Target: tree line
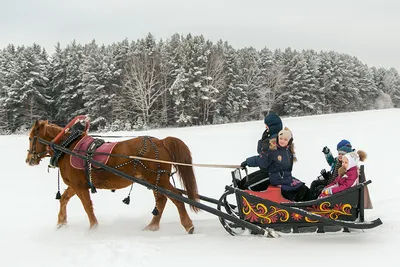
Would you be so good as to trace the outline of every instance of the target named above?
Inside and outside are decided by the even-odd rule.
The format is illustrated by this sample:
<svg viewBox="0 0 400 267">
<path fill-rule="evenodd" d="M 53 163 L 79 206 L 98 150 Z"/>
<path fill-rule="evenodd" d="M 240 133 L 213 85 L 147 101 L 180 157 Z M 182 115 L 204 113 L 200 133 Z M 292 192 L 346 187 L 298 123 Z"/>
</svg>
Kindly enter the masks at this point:
<svg viewBox="0 0 400 267">
<path fill-rule="evenodd" d="M 259 50 L 251 47 L 236 49 L 222 40 L 214 43 L 200 35 L 174 35 L 166 40 L 157 40 L 151 33 L 143 38 L 133 41 L 125 40 L 109 45 L 98 45 L 95 40 L 83 45 L 73 41 L 64 48 L 58 43 L 53 54 L 49 55 L 44 48 L 37 44 L 30 46 L 16 46 L 11 44 L 0 51 L 0 133 L 11 133 L 23 131 L 30 128 L 35 119 L 45 119 L 63 126 L 78 114 L 89 114 L 93 130 L 130 130 L 160 127 L 202 125 L 255 120 L 262 118 L 265 113 L 272 110 L 282 116 L 296 116 L 400 107 L 400 76 L 396 69 L 369 67 L 353 56 L 332 51 L 296 50 L 290 48 L 273 50 L 266 48 Z"/>
</svg>

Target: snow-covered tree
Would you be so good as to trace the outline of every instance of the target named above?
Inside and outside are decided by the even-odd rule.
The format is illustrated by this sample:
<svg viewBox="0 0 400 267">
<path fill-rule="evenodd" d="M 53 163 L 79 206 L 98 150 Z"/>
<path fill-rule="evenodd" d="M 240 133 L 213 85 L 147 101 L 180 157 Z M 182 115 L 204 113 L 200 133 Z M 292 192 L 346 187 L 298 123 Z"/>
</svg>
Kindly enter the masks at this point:
<svg viewBox="0 0 400 267">
<path fill-rule="evenodd" d="M 282 72 L 282 76 L 283 81 L 275 95 L 275 100 L 273 103 L 272 110 L 281 115 L 286 115 L 286 108 L 292 104 L 287 101 L 288 96 L 290 93 L 290 88 L 286 86 L 286 82 L 290 76 L 290 72 L 292 68 L 292 64 L 293 58 L 297 55 L 297 51 L 293 51 L 290 47 L 282 51 L 278 49 L 274 51 L 274 60 L 276 65 L 280 66 L 279 72 Z"/>
<path fill-rule="evenodd" d="M 220 60 L 216 54 L 211 55 L 212 43 L 205 40 L 203 36 L 193 36 L 189 34 L 182 41 L 182 62 L 175 79 L 169 90 L 171 94 L 177 110 L 177 122 L 180 124 L 190 121 L 195 125 L 211 122 L 212 118 L 210 110 L 215 108 L 216 104 L 216 98 L 219 92 L 215 85 L 221 82 L 218 76 L 221 68 Z M 214 75 L 214 77 L 209 76 Z"/>
<path fill-rule="evenodd" d="M 261 105 L 259 95 L 260 90 L 262 87 L 262 82 L 261 72 L 258 64 L 259 62 L 259 54 L 257 50 L 251 47 L 250 48 L 246 48 L 238 50 L 239 72 L 239 81 L 238 85 L 243 91 L 243 92 L 247 97 L 248 102 L 246 106 L 247 110 L 246 114 L 241 118 L 245 120 L 252 119 L 259 119 L 260 114 L 260 110 L 259 106 Z"/>
<path fill-rule="evenodd" d="M 269 113 L 272 108 L 277 98 L 281 93 L 285 80 L 284 67 L 281 61 L 275 57 L 273 53 L 268 48 L 263 48 L 260 52 L 259 66 L 260 70 L 261 80 L 261 86 L 259 90 L 260 108 L 259 112 L 261 117 L 265 114 Z"/>
<path fill-rule="evenodd" d="M 119 119 L 127 124 L 133 124 L 130 105 L 123 95 L 123 83 L 126 79 L 127 74 L 126 71 L 131 61 L 130 60 L 131 49 L 135 44 L 134 42 L 130 43 L 127 38 L 122 41 L 111 45 L 112 60 L 114 61 L 112 88 L 109 88 L 115 96 L 112 98 L 110 102 L 113 107 L 113 111 L 111 115 L 112 116 L 111 121 Z"/>
<path fill-rule="evenodd" d="M 355 87 L 359 88 L 360 102 L 356 104 L 358 105 L 358 110 L 366 110 L 375 108 L 375 100 L 379 97 L 380 93 L 377 87 L 374 82 L 373 75 L 372 71 L 368 67 L 368 66 L 364 64 L 360 61 L 354 57 L 354 65 Z"/>
<path fill-rule="evenodd" d="M 239 84 L 239 62 L 236 50 L 226 42 L 219 41 L 214 48 L 216 53 L 220 54 L 223 69 L 221 70 L 223 79 L 223 81 L 220 81 L 221 85 L 219 87 L 220 95 L 217 102 L 216 112 L 214 115 L 214 123 L 222 123 L 232 121 L 234 122 L 239 121 L 244 114 L 248 103 L 247 95 L 243 91 Z"/>
<path fill-rule="evenodd" d="M 160 50 L 153 35 L 149 34 L 145 39 L 138 40 L 136 48 L 132 53 L 131 60 L 131 65 L 128 67 L 126 80 L 124 84 L 124 95 L 130 102 L 141 114 L 145 127 L 149 124 L 151 117 L 150 111 L 157 100 L 168 88 L 161 86 L 160 71 L 159 73 L 160 63 Z"/>
<path fill-rule="evenodd" d="M 114 118 L 113 113 L 113 100 L 116 96 L 114 92 L 118 85 L 113 83 L 119 77 L 114 77 L 120 73 L 116 72 L 116 68 L 112 54 L 112 50 L 103 46 L 99 47 L 94 40 L 85 47 L 85 51 L 84 60 L 82 66 L 82 90 L 83 94 L 82 97 L 84 108 L 80 113 L 87 114 L 93 119 L 100 118 L 100 117 L 110 121 Z"/>
<path fill-rule="evenodd" d="M 67 67 L 66 64 L 66 52 L 61 47 L 60 43 L 57 43 L 55 47 L 55 51 L 51 57 L 48 70 L 49 83 L 48 84 L 49 88 L 48 90 L 48 94 L 50 97 L 48 112 L 50 120 L 57 124 L 62 124 L 66 122 L 66 118 L 58 118 L 59 113 L 58 106 L 59 101 L 56 101 L 61 98 L 61 93 L 65 90 L 66 86 Z"/>
<path fill-rule="evenodd" d="M 170 92 L 170 88 L 176 80 L 178 74 L 180 73 L 184 55 L 183 56 L 183 52 L 181 40 L 181 36 L 178 34 L 174 34 L 171 38 L 166 40 L 165 42 L 161 40 L 159 44 L 160 50 L 160 87 L 167 88 L 167 90 L 163 90 L 163 94 L 161 96 L 156 102 L 154 106 L 153 114 L 157 119 L 158 125 L 163 126 L 171 125 L 175 125 L 177 120 L 179 116 L 179 112 L 176 112 L 173 97 Z"/>
<path fill-rule="evenodd" d="M 388 69 L 381 68 L 377 69 L 372 67 L 372 73 L 375 84 L 382 94 L 389 96 L 391 101 L 395 107 L 400 107 L 400 76 L 397 70 L 393 68 Z"/>
<path fill-rule="evenodd" d="M 62 89 L 58 98 L 54 99 L 57 109 L 57 113 L 56 117 L 58 121 L 62 121 L 65 123 L 69 122 L 70 120 L 78 115 L 82 115 L 80 113 L 83 109 L 83 103 L 82 98 L 83 94 L 82 89 L 82 78 L 83 74 L 81 70 L 84 58 L 83 53 L 83 47 L 74 40 L 73 42 L 66 47 L 65 52 L 64 58 L 65 58 L 64 64 L 65 68 L 65 85 Z"/>
<path fill-rule="evenodd" d="M 34 119 L 46 117 L 46 109 L 48 102 L 46 92 L 48 79 L 46 74 L 48 64 L 46 51 L 36 44 L 30 47 L 16 47 L 9 46 L 7 51 L 8 57 L 6 65 L 9 67 L 6 74 L 3 87 L 3 101 L 6 105 L 9 125 L 12 131 L 29 127 Z"/>
</svg>

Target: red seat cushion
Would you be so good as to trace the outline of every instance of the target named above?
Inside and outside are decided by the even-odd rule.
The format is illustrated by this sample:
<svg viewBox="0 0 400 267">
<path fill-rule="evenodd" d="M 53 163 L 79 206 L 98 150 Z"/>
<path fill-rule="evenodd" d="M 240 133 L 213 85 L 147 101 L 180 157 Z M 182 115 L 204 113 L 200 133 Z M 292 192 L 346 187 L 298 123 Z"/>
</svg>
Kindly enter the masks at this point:
<svg viewBox="0 0 400 267">
<path fill-rule="evenodd" d="M 281 188 L 279 187 L 270 185 L 267 190 L 258 192 L 249 190 L 245 190 L 246 193 L 256 196 L 263 199 L 267 199 L 278 203 L 283 202 L 293 202 L 285 198 L 281 195 Z"/>
</svg>

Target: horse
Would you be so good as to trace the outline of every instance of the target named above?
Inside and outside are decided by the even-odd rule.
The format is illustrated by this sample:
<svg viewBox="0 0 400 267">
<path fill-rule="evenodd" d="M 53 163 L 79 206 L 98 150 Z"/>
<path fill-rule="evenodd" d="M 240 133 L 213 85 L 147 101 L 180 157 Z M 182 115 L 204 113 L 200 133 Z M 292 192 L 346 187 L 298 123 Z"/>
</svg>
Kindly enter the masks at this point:
<svg viewBox="0 0 400 267">
<path fill-rule="evenodd" d="M 174 165 L 189 199 L 199 201 L 199 198 L 196 179 L 193 170 L 191 152 L 186 144 L 181 140 L 175 137 L 160 138 L 139 136 L 134 138 L 118 142 L 112 149 L 111 154 L 124 155 L 137 154 L 145 158 L 157 158 L 162 161 L 185 163 L 181 165 Z M 67 214 L 66 209 L 69 201 L 75 194 L 80 199 L 89 220 L 91 230 L 98 226 L 98 221 L 94 213 L 93 206 L 89 191 L 90 187 L 86 171 L 74 168 L 71 164 L 71 155 L 65 154 L 58 159 L 58 167 L 62 178 L 67 187 L 61 196 L 57 227 L 61 227 L 67 224 Z M 183 194 L 171 184 L 169 177 L 173 164 L 141 160 L 110 156 L 106 164 L 112 167 L 118 166 L 119 170 L 125 173 L 181 195 Z M 29 147 L 26 162 L 29 166 L 39 165 L 42 159 L 47 156 L 54 156 L 55 151 L 48 146 L 39 142 L 39 138 L 50 142 L 59 136 L 61 141 L 67 139 L 71 132 L 65 133 L 64 128 L 44 120 L 36 120 L 29 133 Z M 98 189 L 105 189 L 114 190 L 124 188 L 131 185 L 133 181 L 120 177 L 113 173 L 92 168 L 91 181 L 93 186 Z M 154 189 L 155 208 L 159 212 L 154 212 L 151 221 L 143 230 L 155 231 L 159 230 L 161 218 L 168 198 Z M 181 223 L 187 233 L 192 234 L 194 230 L 194 225 L 187 212 L 184 203 L 169 197 L 178 209 Z M 84 132 L 81 136 L 66 148 L 71 149 L 88 133 Z M 191 204 L 190 208 L 196 213 L 200 210 Z M 156 170 L 165 170 L 160 173 Z"/>
</svg>

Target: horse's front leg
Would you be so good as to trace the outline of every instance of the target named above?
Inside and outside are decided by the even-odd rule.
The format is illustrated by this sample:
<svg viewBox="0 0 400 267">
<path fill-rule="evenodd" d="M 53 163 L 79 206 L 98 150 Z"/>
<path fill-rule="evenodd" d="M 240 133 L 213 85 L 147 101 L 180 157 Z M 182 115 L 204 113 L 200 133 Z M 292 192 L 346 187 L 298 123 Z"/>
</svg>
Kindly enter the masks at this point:
<svg viewBox="0 0 400 267">
<path fill-rule="evenodd" d="M 60 210 L 59 210 L 57 226 L 59 228 L 67 224 L 67 213 L 66 208 L 69 201 L 75 194 L 75 192 L 71 187 L 67 187 L 67 188 L 62 195 L 60 201 Z"/>
<path fill-rule="evenodd" d="M 93 206 L 92 201 L 90 197 L 89 191 L 87 188 L 83 188 L 81 189 L 77 189 L 75 190 L 77 195 L 80 199 L 88 216 L 90 224 L 90 229 L 91 229 L 95 228 L 98 224 L 98 222 L 96 217 L 94 214 Z"/>
</svg>

